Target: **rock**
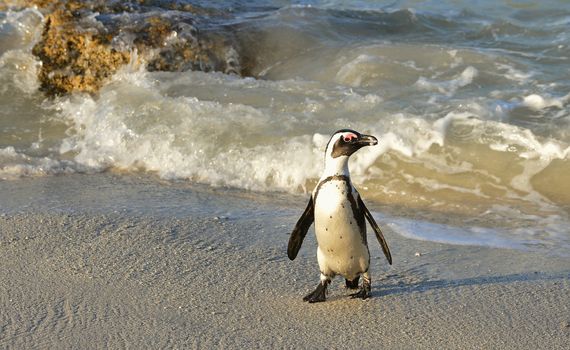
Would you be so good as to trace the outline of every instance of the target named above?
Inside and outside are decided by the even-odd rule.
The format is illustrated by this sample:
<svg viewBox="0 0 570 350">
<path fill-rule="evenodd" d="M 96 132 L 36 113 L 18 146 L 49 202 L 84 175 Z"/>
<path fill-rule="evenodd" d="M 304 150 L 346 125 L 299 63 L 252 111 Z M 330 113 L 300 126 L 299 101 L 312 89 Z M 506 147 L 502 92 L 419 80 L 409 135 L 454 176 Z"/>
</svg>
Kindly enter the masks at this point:
<svg viewBox="0 0 570 350">
<path fill-rule="evenodd" d="M 59 9 L 48 15 L 41 39 L 33 48 L 33 54 L 42 61 L 42 66 L 39 72 L 40 89 L 50 96 L 63 94 L 75 91 L 92 93 L 98 91 L 108 77 L 114 74 L 120 66 L 129 62 L 130 56 L 129 52 L 120 52 L 109 46 L 109 40 L 98 32 L 80 31 L 74 20 L 75 16 L 68 10 Z"/>
<path fill-rule="evenodd" d="M 250 72 L 252 64 L 243 64 L 237 39 L 231 31 L 220 26 L 208 26 L 208 31 L 202 32 L 196 26 L 197 22 L 208 24 L 214 18 L 224 18 L 229 15 L 217 10 L 206 9 L 191 5 L 183 5 L 176 2 L 150 2 L 144 1 L 124 2 L 93 0 L 84 1 L 72 0 L 65 1 L 45 0 L 22 1 L 13 0 L 4 6 L 13 7 L 37 6 L 47 16 L 41 38 L 31 52 L 43 62 L 39 71 L 40 89 L 50 97 L 75 92 L 96 93 L 107 80 L 122 66 L 130 62 L 134 64 L 144 64 L 149 71 L 182 71 L 186 70 L 217 71 L 229 74 L 244 75 L 244 66 Z M 157 6 L 163 6 L 164 12 L 155 10 Z M 136 50 L 137 56 L 131 55 Z"/>
</svg>

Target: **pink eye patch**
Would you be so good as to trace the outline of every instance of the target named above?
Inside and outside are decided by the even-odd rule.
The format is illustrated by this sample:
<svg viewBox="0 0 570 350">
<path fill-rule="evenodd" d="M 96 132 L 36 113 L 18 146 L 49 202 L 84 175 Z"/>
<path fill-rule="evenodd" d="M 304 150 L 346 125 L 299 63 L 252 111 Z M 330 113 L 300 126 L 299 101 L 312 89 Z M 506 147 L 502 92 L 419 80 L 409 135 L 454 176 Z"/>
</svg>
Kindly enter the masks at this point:
<svg viewBox="0 0 570 350">
<path fill-rule="evenodd" d="M 349 142 L 353 140 L 353 139 L 357 139 L 358 137 L 358 136 L 352 133 L 348 133 L 350 134 L 345 134 L 343 137 L 345 142 Z"/>
</svg>

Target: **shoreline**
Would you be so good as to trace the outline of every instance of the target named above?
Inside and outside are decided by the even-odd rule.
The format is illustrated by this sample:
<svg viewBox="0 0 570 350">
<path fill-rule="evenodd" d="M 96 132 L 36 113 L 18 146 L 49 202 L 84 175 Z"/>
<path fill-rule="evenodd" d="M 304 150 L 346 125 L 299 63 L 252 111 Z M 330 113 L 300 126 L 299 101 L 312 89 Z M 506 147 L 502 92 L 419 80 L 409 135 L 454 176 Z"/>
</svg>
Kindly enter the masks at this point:
<svg viewBox="0 0 570 350">
<path fill-rule="evenodd" d="M 408 239 L 383 226 L 394 257 L 394 266 L 388 267 L 377 243 L 371 239 L 372 298 L 365 301 L 350 299 L 340 277 L 333 280 L 327 302 L 310 305 L 301 300 L 319 281 L 312 228 L 295 262 L 286 258 L 286 246 L 289 233 L 306 203 L 297 203 L 285 195 L 275 200 L 254 194 L 227 191 L 176 183 L 166 184 L 132 176 L 98 175 L 69 175 L 0 183 L 0 260 L 4 262 L 0 274 L 0 347 L 7 348 L 193 347 L 352 348 L 370 347 L 396 349 L 492 349 L 563 349 L 570 341 L 570 258 L 507 249 L 453 245 Z"/>
</svg>

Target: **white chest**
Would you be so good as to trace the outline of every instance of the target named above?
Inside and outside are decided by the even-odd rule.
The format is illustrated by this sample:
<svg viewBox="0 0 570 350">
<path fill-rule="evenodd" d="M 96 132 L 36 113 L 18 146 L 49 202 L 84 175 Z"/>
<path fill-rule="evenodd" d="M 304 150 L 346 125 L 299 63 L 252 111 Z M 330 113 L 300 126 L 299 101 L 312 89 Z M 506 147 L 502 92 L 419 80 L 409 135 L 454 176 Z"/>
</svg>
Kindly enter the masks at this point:
<svg viewBox="0 0 570 350">
<path fill-rule="evenodd" d="M 363 238 L 366 233 L 359 227 L 356 210 L 356 199 L 351 184 L 341 180 L 333 180 L 325 183 L 317 190 L 315 201 L 315 231 L 319 248 L 318 254 L 320 267 L 345 276 L 352 276 L 367 269 L 369 258 L 368 249 Z"/>
</svg>

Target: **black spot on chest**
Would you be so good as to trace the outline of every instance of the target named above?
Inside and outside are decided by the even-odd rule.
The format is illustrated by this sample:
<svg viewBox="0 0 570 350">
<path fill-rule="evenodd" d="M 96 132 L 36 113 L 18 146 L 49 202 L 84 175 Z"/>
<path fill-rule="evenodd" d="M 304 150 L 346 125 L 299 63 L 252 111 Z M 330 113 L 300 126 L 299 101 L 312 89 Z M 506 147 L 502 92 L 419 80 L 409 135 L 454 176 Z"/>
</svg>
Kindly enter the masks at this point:
<svg viewBox="0 0 570 350">
<path fill-rule="evenodd" d="M 346 184 L 342 187 L 348 188 L 352 188 L 352 185 L 348 176 L 342 175 L 333 175 L 335 176 L 330 176 L 324 179 L 318 184 L 314 194 L 314 198 L 312 199 L 316 202 L 317 198 L 322 187 L 332 181 L 342 181 Z M 337 183 L 335 188 L 340 189 L 340 187 Z"/>
</svg>

